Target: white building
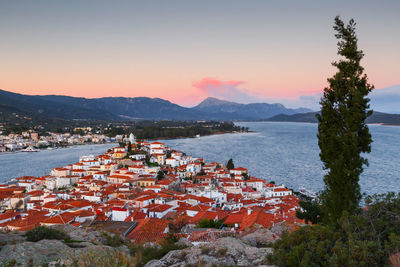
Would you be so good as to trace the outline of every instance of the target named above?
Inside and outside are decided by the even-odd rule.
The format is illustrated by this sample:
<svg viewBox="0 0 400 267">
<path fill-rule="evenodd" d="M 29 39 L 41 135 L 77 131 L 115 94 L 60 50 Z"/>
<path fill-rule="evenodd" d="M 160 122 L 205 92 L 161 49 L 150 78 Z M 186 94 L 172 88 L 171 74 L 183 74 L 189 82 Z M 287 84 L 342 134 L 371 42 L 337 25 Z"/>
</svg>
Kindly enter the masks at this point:
<svg viewBox="0 0 400 267">
<path fill-rule="evenodd" d="M 133 134 L 132 132 L 129 136 L 129 142 L 132 144 L 136 144 L 136 139 L 134 135 Z"/>
<path fill-rule="evenodd" d="M 127 209 L 115 207 L 113 208 L 112 209 L 112 221 L 125 221 L 125 220 L 129 215 L 129 211 Z"/>
</svg>

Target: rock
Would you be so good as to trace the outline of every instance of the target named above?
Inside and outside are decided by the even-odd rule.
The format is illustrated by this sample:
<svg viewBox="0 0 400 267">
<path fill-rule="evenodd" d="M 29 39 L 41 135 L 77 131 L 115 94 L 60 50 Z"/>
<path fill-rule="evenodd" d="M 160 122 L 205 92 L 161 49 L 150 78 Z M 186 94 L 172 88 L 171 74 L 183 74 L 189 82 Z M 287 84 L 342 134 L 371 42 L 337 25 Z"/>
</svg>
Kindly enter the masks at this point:
<svg viewBox="0 0 400 267">
<path fill-rule="evenodd" d="M 258 229 L 257 231 L 250 233 L 242 237 L 241 240 L 245 243 L 251 246 L 258 247 L 267 247 L 271 244 L 275 242 L 275 240 L 279 238 L 277 235 L 267 229 L 263 228 L 262 229 Z"/>
<path fill-rule="evenodd" d="M 19 233 L 7 232 L 0 232 L 0 245 L 13 244 L 24 242 L 26 238 Z"/>
<path fill-rule="evenodd" d="M 18 265 L 19 264 L 25 266 L 32 263 L 35 266 L 53 263 L 62 263 L 68 266 L 74 261 L 87 261 L 92 262 L 102 257 L 111 259 L 106 260 L 119 260 L 113 257 L 113 253 L 117 251 L 129 257 L 123 250 L 116 249 L 102 245 L 95 245 L 90 242 L 83 242 L 67 243 L 57 240 L 43 240 L 36 242 L 25 242 L 14 244 L 8 244 L 2 247 L 0 254 L 0 265 L 14 259 Z"/>
<path fill-rule="evenodd" d="M 74 226 L 66 224 L 67 225 L 61 225 L 51 226 L 51 228 L 57 229 L 63 231 L 69 235 L 70 239 L 74 240 L 90 242 L 96 244 L 103 244 L 103 240 L 104 238 L 102 237 L 100 232 L 86 228 L 78 228 Z"/>
<path fill-rule="evenodd" d="M 268 248 L 257 248 L 244 243 L 240 240 L 235 238 L 228 237 L 224 238 L 221 238 L 212 243 L 207 243 L 180 250 L 171 251 L 161 259 L 148 262 L 145 266 L 148 267 L 165 267 L 169 266 L 180 267 L 193 265 L 194 266 L 202 265 L 203 266 L 266 266 L 267 262 L 266 257 L 268 254 L 272 253 L 272 249 Z"/>
<path fill-rule="evenodd" d="M 176 244 L 180 246 L 189 247 L 193 246 L 193 244 L 186 238 L 180 238 Z"/>
<path fill-rule="evenodd" d="M 161 247 L 160 245 L 152 242 L 147 242 L 143 244 L 143 247 L 148 248 L 146 247 L 156 248 L 160 249 Z"/>
<path fill-rule="evenodd" d="M 36 264 L 40 264 L 45 263 L 59 259 L 62 255 L 66 255 L 71 253 L 73 249 L 69 247 L 61 241 L 55 240 L 42 240 L 38 242 L 26 242 L 15 244 L 9 244 L 4 246 L 0 252 L 0 262 L 14 259 L 18 263 L 23 265 L 31 262 Z"/>
</svg>

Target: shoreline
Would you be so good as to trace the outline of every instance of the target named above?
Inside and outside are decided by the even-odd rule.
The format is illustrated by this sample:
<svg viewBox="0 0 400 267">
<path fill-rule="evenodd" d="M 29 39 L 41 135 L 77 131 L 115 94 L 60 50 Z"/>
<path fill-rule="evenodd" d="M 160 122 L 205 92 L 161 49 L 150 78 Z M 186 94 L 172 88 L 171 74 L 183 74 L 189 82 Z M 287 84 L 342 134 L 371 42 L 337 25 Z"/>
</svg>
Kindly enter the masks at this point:
<svg viewBox="0 0 400 267">
<path fill-rule="evenodd" d="M 252 133 L 256 133 L 256 131 L 248 131 L 246 132 L 218 132 L 210 134 L 200 136 L 200 137 L 193 136 L 189 136 L 169 137 L 162 137 L 146 139 L 144 140 L 168 140 L 185 139 L 194 139 L 211 136 L 217 135 L 232 134 L 241 134 Z"/>
<path fill-rule="evenodd" d="M 305 123 L 314 124 L 318 124 L 318 122 L 302 121 L 275 121 L 263 120 L 261 121 L 239 121 L 242 122 L 264 122 L 281 123 Z M 400 125 L 400 124 L 381 123 L 380 123 L 365 123 L 368 125 L 373 125 L 390 126 L 395 126 L 399 127 Z"/>
<path fill-rule="evenodd" d="M 0 152 L 0 155 L 14 154 L 21 153 L 35 153 L 44 151 L 48 151 L 62 149 L 71 148 L 79 146 L 92 145 L 96 145 L 115 144 L 119 144 L 116 142 L 107 142 L 103 143 L 94 143 L 76 144 L 66 146 L 52 147 L 50 147 L 53 149 L 48 149 L 49 147 L 44 148 L 38 148 L 37 147 L 38 151 L 22 151 L 22 149 L 20 150 L 12 151 Z"/>
</svg>

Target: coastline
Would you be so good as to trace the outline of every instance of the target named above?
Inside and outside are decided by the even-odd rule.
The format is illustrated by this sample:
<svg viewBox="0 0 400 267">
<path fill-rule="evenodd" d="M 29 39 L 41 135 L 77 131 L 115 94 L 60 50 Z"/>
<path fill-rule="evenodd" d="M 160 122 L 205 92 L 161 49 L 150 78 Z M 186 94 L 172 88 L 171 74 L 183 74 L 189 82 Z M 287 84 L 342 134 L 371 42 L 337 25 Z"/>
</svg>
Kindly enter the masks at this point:
<svg viewBox="0 0 400 267">
<path fill-rule="evenodd" d="M 318 124 L 318 122 L 306 121 L 278 121 L 266 120 L 263 120 L 259 121 L 240 121 L 243 122 L 264 122 L 281 123 L 305 123 L 314 124 Z M 367 125 L 372 125 L 389 126 L 400 126 L 400 124 L 381 123 L 380 123 L 367 123 Z"/>
<path fill-rule="evenodd" d="M 164 137 L 145 139 L 150 141 L 155 140 L 169 140 L 186 139 L 194 139 L 209 136 L 219 135 L 230 134 L 241 134 L 252 133 L 256 133 L 256 131 L 239 132 L 235 131 L 233 132 L 218 132 L 210 134 L 199 136 L 201 137 L 192 136 L 188 136 L 170 137 Z"/>
<path fill-rule="evenodd" d="M 73 144 L 66 146 L 49 147 L 41 148 L 37 148 L 38 151 L 22 151 L 22 149 L 14 151 L 12 151 L 0 152 L 0 155 L 12 154 L 23 153 L 33 153 L 45 151 L 63 149 L 70 148 L 78 146 L 91 145 L 96 145 L 115 144 L 119 144 L 116 142 L 105 142 L 103 143 L 89 143 L 77 144 Z M 47 149 L 50 148 L 52 149 Z"/>
</svg>

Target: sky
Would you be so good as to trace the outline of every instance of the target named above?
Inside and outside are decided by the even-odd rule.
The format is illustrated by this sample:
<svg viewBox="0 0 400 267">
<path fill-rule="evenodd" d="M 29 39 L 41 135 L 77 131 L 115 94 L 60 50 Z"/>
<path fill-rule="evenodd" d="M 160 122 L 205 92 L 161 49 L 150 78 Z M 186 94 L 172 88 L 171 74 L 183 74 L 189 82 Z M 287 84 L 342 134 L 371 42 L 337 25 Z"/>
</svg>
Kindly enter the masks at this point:
<svg viewBox="0 0 400 267">
<path fill-rule="evenodd" d="M 400 112 L 400 15 L 400 1 L 341 1 L 274 1 L 262 0 L 238 1 L 232 0 L 200 1 L 184 0 L 134 1 L 70 0 L 66 1 L 20 0 L 10 1 L 0 0 L 0 89 L 25 94 L 54 94 L 93 98 L 111 96 L 135 97 L 142 96 L 163 98 L 184 106 L 193 106 L 210 96 L 242 103 L 261 102 L 278 102 L 290 107 L 306 107 L 317 109 L 320 95 L 327 83 L 326 79 L 334 74 L 335 70 L 330 63 L 338 59 L 333 27 L 334 17 L 338 15 L 346 21 L 353 17 L 357 23 L 358 46 L 366 53 L 362 63 L 371 83 L 375 85 L 378 96 L 376 100 L 381 111 Z"/>
</svg>

